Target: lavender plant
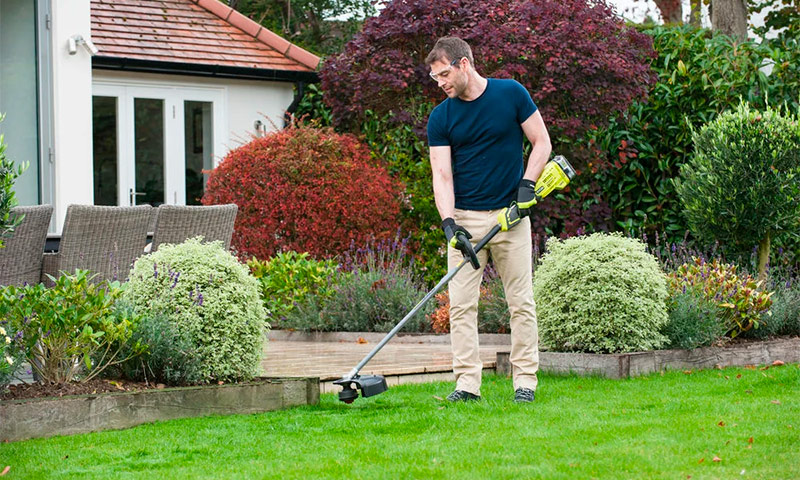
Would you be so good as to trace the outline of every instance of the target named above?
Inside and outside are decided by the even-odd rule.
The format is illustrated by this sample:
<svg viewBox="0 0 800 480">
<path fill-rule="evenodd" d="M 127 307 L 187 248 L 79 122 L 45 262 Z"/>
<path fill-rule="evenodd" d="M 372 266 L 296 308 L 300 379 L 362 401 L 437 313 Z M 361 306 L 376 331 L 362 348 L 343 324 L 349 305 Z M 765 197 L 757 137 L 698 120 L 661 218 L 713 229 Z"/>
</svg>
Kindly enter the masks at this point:
<svg viewBox="0 0 800 480">
<path fill-rule="evenodd" d="M 202 369 L 201 358 L 196 355 L 196 348 L 188 332 L 182 330 L 164 314 L 144 315 L 131 338 L 124 348 L 125 352 L 139 346 L 143 349 L 142 354 L 120 364 L 117 375 L 134 380 L 159 383 L 169 385 L 190 385 L 202 382 L 201 373 Z"/>
<path fill-rule="evenodd" d="M 362 247 L 353 247 L 342 255 L 341 270 L 332 278 L 334 294 L 327 298 L 317 295 L 312 295 L 288 315 L 282 326 L 301 330 L 324 331 L 368 331 L 387 332 L 396 325 L 419 301 L 426 294 L 425 287 L 417 279 L 413 272 L 413 261 L 408 257 L 406 240 L 396 238 L 391 241 L 371 241 Z M 419 313 L 406 324 L 404 331 L 427 331 L 430 327 L 424 316 L 434 308 L 430 302 Z"/>
</svg>

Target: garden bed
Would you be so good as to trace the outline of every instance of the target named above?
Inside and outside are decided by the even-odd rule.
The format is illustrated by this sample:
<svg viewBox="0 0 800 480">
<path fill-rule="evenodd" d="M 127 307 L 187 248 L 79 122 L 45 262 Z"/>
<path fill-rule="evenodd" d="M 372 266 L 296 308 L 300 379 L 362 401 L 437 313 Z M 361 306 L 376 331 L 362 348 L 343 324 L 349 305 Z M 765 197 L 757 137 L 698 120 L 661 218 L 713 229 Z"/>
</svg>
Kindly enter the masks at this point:
<svg viewBox="0 0 800 480">
<path fill-rule="evenodd" d="M 127 428 L 144 423 L 210 415 L 251 414 L 291 407 L 319 403 L 319 378 L 260 378 L 248 383 L 158 389 L 27 399 L 5 400 L 0 402 L 0 441 L 13 441 L 31 438 L 66 435 L 96 431 Z"/>
<path fill-rule="evenodd" d="M 733 366 L 770 365 L 777 361 L 788 363 L 800 363 L 800 338 L 795 337 L 761 341 L 739 342 L 717 347 L 706 347 L 689 350 L 659 350 L 655 351 L 611 354 L 540 352 L 540 371 L 551 373 L 574 373 L 580 375 L 597 375 L 609 378 L 626 378 L 671 369 L 703 369 Z M 510 375 L 511 369 L 508 352 L 497 352 L 496 370 L 498 374 Z"/>
</svg>

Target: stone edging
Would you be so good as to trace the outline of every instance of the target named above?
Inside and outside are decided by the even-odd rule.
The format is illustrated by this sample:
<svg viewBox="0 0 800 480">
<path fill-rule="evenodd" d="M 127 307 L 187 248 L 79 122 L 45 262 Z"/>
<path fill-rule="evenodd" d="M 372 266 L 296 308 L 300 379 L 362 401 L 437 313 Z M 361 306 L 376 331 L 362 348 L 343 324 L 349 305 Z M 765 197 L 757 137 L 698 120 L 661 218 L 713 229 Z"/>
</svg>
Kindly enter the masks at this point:
<svg viewBox="0 0 800 480">
<path fill-rule="evenodd" d="M 341 343 L 346 342 L 358 342 L 360 338 L 374 344 L 379 342 L 385 337 L 386 333 L 366 332 L 311 332 L 280 330 L 270 330 L 267 336 L 269 340 L 282 341 L 327 342 Z M 432 334 L 400 332 L 391 339 L 392 343 L 413 344 L 450 344 L 450 334 Z M 481 345 L 511 345 L 510 334 L 479 334 L 479 341 Z"/>
<path fill-rule="evenodd" d="M 173 388 L 168 389 L 35 399 L 0 401 L 0 441 L 14 441 L 33 438 L 75 434 L 96 431 L 127 428 L 144 423 L 182 418 L 210 415 L 250 414 L 303 405 L 319 404 L 319 378 L 261 378 L 246 384 L 234 384 Z"/>
<path fill-rule="evenodd" d="M 703 369 L 719 367 L 771 364 L 777 360 L 787 363 L 800 363 L 800 338 L 788 338 L 722 347 L 706 347 L 690 350 L 665 350 L 616 354 L 600 354 L 540 352 L 540 371 L 554 373 L 574 373 L 580 375 L 597 375 L 609 378 L 624 378 L 647 374 L 668 369 Z M 498 374 L 510 375 L 511 370 L 508 352 L 498 352 L 496 367 Z"/>
</svg>

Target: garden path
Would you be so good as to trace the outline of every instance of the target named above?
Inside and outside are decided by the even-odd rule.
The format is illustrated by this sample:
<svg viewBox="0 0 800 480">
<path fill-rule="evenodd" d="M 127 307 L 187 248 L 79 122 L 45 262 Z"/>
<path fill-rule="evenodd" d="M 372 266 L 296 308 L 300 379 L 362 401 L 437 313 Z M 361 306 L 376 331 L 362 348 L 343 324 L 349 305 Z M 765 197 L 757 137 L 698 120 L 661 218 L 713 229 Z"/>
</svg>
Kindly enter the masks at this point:
<svg viewBox="0 0 800 480">
<path fill-rule="evenodd" d="M 365 356 L 375 347 L 376 341 L 361 343 L 357 340 L 341 341 L 313 341 L 271 340 L 267 344 L 262 365 L 265 376 L 276 377 L 319 377 L 321 381 L 321 393 L 336 392 L 341 388 L 332 385 L 331 381 L 341 379 Z M 361 370 L 360 374 L 375 374 L 384 375 L 389 386 L 401 383 L 425 382 L 454 379 L 452 371 L 452 355 L 449 343 L 424 342 L 420 343 L 393 343 L 394 340 L 386 344 L 380 352 Z M 484 369 L 495 369 L 497 351 L 510 351 L 510 345 L 485 345 L 480 348 Z"/>
</svg>

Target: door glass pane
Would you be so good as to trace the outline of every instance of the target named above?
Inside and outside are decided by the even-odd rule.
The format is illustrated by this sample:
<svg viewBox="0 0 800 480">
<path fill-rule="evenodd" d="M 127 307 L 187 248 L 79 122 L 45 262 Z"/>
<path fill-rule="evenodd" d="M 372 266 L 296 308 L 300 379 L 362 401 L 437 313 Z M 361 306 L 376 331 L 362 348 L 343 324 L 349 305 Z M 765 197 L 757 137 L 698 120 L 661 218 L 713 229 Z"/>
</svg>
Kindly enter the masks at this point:
<svg viewBox="0 0 800 480">
<path fill-rule="evenodd" d="M 200 205 L 208 178 L 207 171 L 212 168 L 212 144 L 213 134 L 212 130 L 213 108 L 212 102 L 186 101 L 184 105 L 185 153 L 186 199 L 186 205 Z"/>
<path fill-rule="evenodd" d="M 17 165 L 27 162 L 29 166 L 23 175 L 15 181 L 16 199 L 23 205 L 37 204 L 39 200 L 39 169 L 37 91 L 35 12 L 33 0 L 0 0 L 0 113 L 5 114 L 5 120 L 0 123 L 0 130 L 7 145 L 6 156 Z"/>
<path fill-rule="evenodd" d="M 113 206 L 118 204 L 118 178 L 117 97 L 110 97 L 94 96 L 92 104 L 93 124 L 93 149 L 94 205 L 106 205 Z"/>
<path fill-rule="evenodd" d="M 134 125 L 135 187 L 132 204 L 138 205 L 147 204 L 157 206 L 165 202 L 164 179 L 165 175 L 164 132 L 164 100 L 160 99 L 134 98 Z"/>
</svg>

